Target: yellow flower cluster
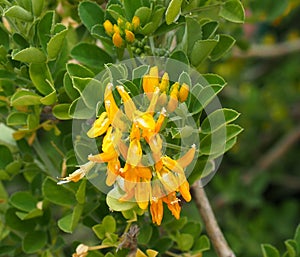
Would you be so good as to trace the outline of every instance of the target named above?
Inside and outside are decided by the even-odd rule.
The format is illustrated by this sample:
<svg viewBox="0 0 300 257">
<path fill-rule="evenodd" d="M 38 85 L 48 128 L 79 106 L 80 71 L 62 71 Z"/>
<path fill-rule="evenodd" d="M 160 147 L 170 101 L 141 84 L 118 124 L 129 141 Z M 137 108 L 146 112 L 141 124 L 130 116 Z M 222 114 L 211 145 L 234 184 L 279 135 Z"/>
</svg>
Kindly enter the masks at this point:
<svg viewBox="0 0 300 257">
<path fill-rule="evenodd" d="M 179 220 L 181 208 L 176 193 L 179 192 L 186 201 L 191 201 L 191 196 L 189 190 L 189 184 L 186 179 L 184 170 L 193 160 L 196 150 L 195 145 L 192 145 L 183 156 L 176 160 L 168 156 L 163 154 L 163 141 L 160 132 L 169 113 L 175 110 L 179 102 L 186 101 L 189 91 L 188 86 L 184 84 L 180 86 L 178 82 L 174 83 L 169 89 L 169 78 L 166 72 L 160 81 L 157 67 L 152 67 L 149 73 L 143 77 L 143 89 L 149 100 L 146 110 L 142 111 L 137 108 L 133 100 L 123 86 L 116 86 L 116 89 L 123 103 L 123 109 L 119 108 L 113 95 L 113 84 L 109 83 L 106 87 L 104 94 L 104 101 L 105 111 L 98 118 L 87 133 L 90 138 L 94 138 L 104 135 L 102 146 L 102 153 L 95 155 L 88 156 L 89 161 L 93 163 L 107 163 L 107 171 L 106 184 L 110 186 L 113 185 L 118 177 L 122 178 L 125 186 L 121 189 L 125 192 L 120 201 L 126 201 L 134 199 L 140 208 L 144 210 L 148 208 L 150 202 L 150 210 L 153 222 L 160 226 L 163 216 L 163 201 L 167 204 L 168 208 L 172 213 Z M 75 176 L 71 175 L 63 180 L 77 181 L 80 177 L 77 170 Z M 86 170 L 82 170 L 86 175 Z"/>
<path fill-rule="evenodd" d="M 112 37 L 113 44 L 117 47 L 120 48 L 124 46 L 124 41 L 129 43 L 133 43 L 135 39 L 135 37 L 134 33 L 138 28 L 140 24 L 140 20 L 138 16 L 134 16 L 131 22 L 125 21 L 123 19 L 119 18 L 118 17 L 117 24 L 112 24 L 110 20 L 106 20 L 103 24 L 105 31 L 108 36 Z"/>
</svg>

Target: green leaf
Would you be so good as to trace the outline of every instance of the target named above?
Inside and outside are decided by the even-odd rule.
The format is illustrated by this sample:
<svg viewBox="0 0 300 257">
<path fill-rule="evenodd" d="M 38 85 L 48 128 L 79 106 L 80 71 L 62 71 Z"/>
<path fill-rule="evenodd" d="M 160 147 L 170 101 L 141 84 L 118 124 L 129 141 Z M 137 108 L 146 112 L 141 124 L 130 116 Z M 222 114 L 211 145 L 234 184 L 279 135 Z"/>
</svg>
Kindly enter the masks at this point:
<svg viewBox="0 0 300 257">
<path fill-rule="evenodd" d="M 0 46 L 3 45 L 5 49 L 9 49 L 9 36 L 6 30 L 4 30 L 1 26 L 0 29 Z"/>
<path fill-rule="evenodd" d="M 26 113 L 16 112 L 12 112 L 8 115 L 6 123 L 10 126 L 25 125 L 27 124 L 27 118 L 28 114 Z"/>
<path fill-rule="evenodd" d="M 22 35 L 18 33 L 14 33 L 12 37 L 13 41 L 17 44 L 22 48 L 26 48 L 29 47 L 29 43 L 27 41 Z"/>
<path fill-rule="evenodd" d="M 234 110 L 225 108 L 223 109 L 219 109 L 208 115 L 201 124 L 201 133 L 205 133 L 205 134 L 214 132 L 216 130 L 223 125 L 231 122 L 237 119 L 238 118 L 240 114 Z"/>
<path fill-rule="evenodd" d="M 28 22 L 28 21 L 32 21 L 33 18 L 31 13 L 26 10 L 20 6 L 15 5 L 9 8 L 9 9 L 5 11 L 4 16 L 6 16 L 12 18 L 20 19 L 20 20 Z"/>
<path fill-rule="evenodd" d="M 220 24 L 216 21 L 212 21 L 208 22 L 202 25 L 202 39 L 208 39 L 213 36 L 217 29 L 219 25 Z"/>
<path fill-rule="evenodd" d="M 22 191 L 14 193 L 10 198 L 10 201 L 11 205 L 18 209 L 22 211 L 29 212 L 36 208 L 37 200 L 28 192 L 24 191 Z"/>
<path fill-rule="evenodd" d="M 193 86 L 190 92 L 191 92 L 193 100 L 191 100 L 189 108 L 192 112 L 194 114 L 198 113 L 204 109 L 212 100 L 222 89 L 224 87 L 217 85 L 207 86 L 201 88 L 201 85 L 197 84 L 195 84 L 199 86 Z"/>
<path fill-rule="evenodd" d="M 92 228 L 93 231 L 97 237 L 101 240 L 103 240 L 105 237 L 105 229 L 103 225 L 101 224 L 96 224 L 98 225 L 94 225 Z"/>
<path fill-rule="evenodd" d="M 6 165 L 5 170 L 6 170 L 8 174 L 13 175 L 14 175 L 18 174 L 22 166 L 22 161 L 18 160 L 14 160 L 16 161 L 13 161 Z"/>
<path fill-rule="evenodd" d="M 38 251 L 44 247 L 46 245 L 47 241 L 47 236 L 46 232 L 42 231 L 34 231 L 26 234 L 24 238 L 22 243 L 22 247 L 25 253 L 34 253 Z"/>
<path fill-rule="evenodd" d="M 298 248 L 299 253 L 300 251 L 300 224 L 299 224 L 296 229 L 294 237 L 295 243 L 296 241 Z"/>
<path fill-rule="evenodd" d="M 285 243 L 289 257 L 296 257 L 297 255 L 297 244 L 295 240 L 287 240 L 283 243 Z"/>
<path fill-rule="evenodd" d="M 196 67 L 197 67 L 208 57 L 215 47 L 217 45 L 219 38 L 215 39 L 200 40 L 196 41 L 192 49 L 190 56 L 191 63 Z"/>
<path fill-rule="evenodd" d="M 69 114 L 69 109 L 71 104 L 58 104 L 54 106 L 52 110 L 53 115 L 57 118 L 61 120 L 68 120 L 72 118 Z"/>
<path fill-rule="evenodd" d="M 72 118 L 79 119 L 88 119 L 92 118 L 95 114 L 95 109 L 91 109 L 89 108 L 85 105 L 83 100 L 79 97 L 72 102 L 69 109 L 69 114 Z M 81 156 L 85 159 L 82 160 L 86 160 L 86 156 Z"/>
<path fill-rule="evenodd" d="M 72 76 L 84 78 L 93 78 L 95 75 L 91 70 L 84 66 L 79 64 L 69 63 L 67 65 L 67 71 L 70 77 L 71 76 Z"/>
<path fill-rule="evenodd" d="M 32 81 L 34 85 L 41 94 L 46 95 L 47 95 L 51 93 L 55 90 L 53 85 L 53 81 L 51 73 L 47 64 L 45 63 L 35 64 L 37 63 L 31 63 L 29 67 L 29 74 Z"/>
<path fill-rule="evenodd" d="M 141 0 L 127 0 L 123 2 L 125 13 L 127 18 L 131 21 L 134 15 L 136 10 L 143 6 L 143 5 Z"/>
<path fill-rule="evenodd" d="M 104 64 L 113 62 L 112 58 L 111 57 L 107 52 L 93 44 L 85 43 L 80 43 L 73 48 L 71 52 L 71 56 L 83 64 L 95 69 L 99 71 L 104 68 Z"/>
<path fill-rule="evenodd" d="M 181 251 L 189 251 L 193 245 L 194 243 L 194 239 L 192 235 L 191 234 L 187 234 L 184 233 L 180 234 L 175 238 L 178 240 L 176 240 L 178 247 Z"/>
<path fill-rule="evenodd" d="M 210 242 L 207 236 L 206 235 L 202 235 L 201 237 L 196 240 L 194 246 L 192 250 L 195 251 L 205 251 L 210 249 Z"/>
<path fill-rule="evenodd" d="M 78 7 L 78 13 L 80 18 L 82 22 L 86 27 L 90 32 L 92 28 L 92 27 L 100 23 L 101 25 L 104 21 L 104 12 L 103 10 L 97 3 L 88 1 L 84 1 L 80 3 Z"/>
<path fill-rule="evenodd" d="M 269 244 L 265 244 L 261 245 L 261 246 L 263 254 L 263 257 L 280 257 L 279 251 L 273 246 Z"/>
<path fill-rule="evenodd" d="M 21 231 L 25 232 L 32 231 L 36 225 L 36 221 L 32 220 L 33 219 L 23 221 L 15 214 L 16 210 L 17 209 L 11 208 L 7 210 L 5 214 L 5 224 L 11 229 L 18 230 L 16 231 Z"/>
<path fill-rule="evenodd" d="M 197 222 L 191 221 L 187 223 L 186 223 L 184 227 L 182 228 L 180 232 L 182 233 L 189 234 L 193 236 L 193 238 L 198 238 L 201 232 L 201 224 Z"/>
<path fill-rule="evenodd" d="M 6 166 L 7 165 L 13 161 L 13 156 L 11 152 L 7 146 L 3 145 L 0 144 L 0 150 L 1 154 L 0 163 L 0 168 L 5 168 Z"/>
<path fill-rule="evenodd" d="M 126 20 L 124 16 L 125 16 L 124 13 L 122 6 L 119 4 L 110 4 L 107 9 L 106 11 L 117 21 L 119 17 L 120 18 L 123 20 Z"/>
<path fill-rule="evenodd" d="M 188 179 L 191 185 L 192 184 L 200 178 L 204 178 L 209 175 L 214 171 L 215 171 L 215 164 L 213 160 L 208 160 L 208 158 L 202 158 L 198 159 L 192 172 L 189 176 Z"/>
<path fill-rule="evenodd" d="M 110 209 L 114 210 L 115 211 L 125 211 L 133 208 L 137 205 L 136 204 L 135 202 L 123 201 L 122 202 L 117 199 L 120 199 L 124 194 L 123 192 L 123 195 L 118 187 L 116 187 L 110 191 L 107 195 L 106 202 Z"/>
<path fill-rule="evenodd" d="M 69 214 L 58 220 L 58 225 L 60 229 L 67 233 L 72 233 L 78 224 L 79 220 L 80 220 L 83 208 L 83 205 L 79 204 L 77 204 L 73 210 L 71 214 Z"/>
<path fill-rule="evenodd" d="M 80 94 L 83 101 L 86 106 L 91 109 L 94 109 L 99 101 L 103 101 L 104 91 L 105 88 L 103 87 L 101 82 L 100 81 L 95 79 L 87 78 L 72 77 L 73 85 L 74 88 L 77 89 Z"/>
<path fill-rule="evenodd" d="M 46 15 L 43 16 L 38 24 L 38 28 L 37 33 L 40 40 L 40 42 L 44 51 L 46 51 L 48 42 L 51 38 L 52 27 L 54 26 L 55 20 L 55 16 L 54 11 L 50 11 L 44 14 Z"/>
<path fill-rule="evenodd" d="M 47 242 L 47 236 L 46 232 L 42 231 L 32 231 L 34 232 L 30 232 L 27 234 L 25 236 L 22 243 L 22 247 L 25 253 L 29 254 L 37 252 L 45 246 Z"/>
<path fill-rule="evenodd" d="M 66 206 L 70 206 L 75 205 L 77 201 L 73 192 L 69 190 L 66 186 L 56 184 L 58 183 L 49 177 L 47 177 L 44 182 L 42 186 L 42 189 L 44 197 L 51 202 L 52 202 L 58 205 Z"/>
<path fill-rule="evenodd" d="M 182 0 L 171 0 L 166 11 L 166 22 L 168 25 L 176 21 L 179 17 L 181 10 Z"/>
<path fill-rule="evenodd" d="M 210 55 L 211 60 L 214 61 L 218 60 L 220 58 L 230 50 L 235 43 L 235 39 L 228 35 L 222 34 L 218 35 L 220 36 L 219 41 L 215 47 L 212 51 Z"/>
<path fill-rule="evenodd" d="M 149 70 L 149 66 L 147 65 L 142 65 L 138 67 L 134 69 L 133 68 L 132 75 L 132 80 L 136 79 L 140 79 L 141 78 L 146 74 L 147 74 Z"/>
<path fill-rule="evenodd" d="M 149 20 L 151 16 L 152 12 L 150 8 L 144 6 L 139 8 L 135 11 L 135 16 L 139 17 L 140 18 L 140 22 L 141 26 L 144 26 Z"/>
<path fill-rule="evenodd" d="M 86 181 L 88 180 L 82 180 L 78 189 L 76 193 L 76 199 L 79 204 L 83 204 L 85 203 L 86 193 Z"/>
<path fill-rule="evenodd" d="M 34 209 L 29 212 L 23 213 L 25 212 L 16 212 L 16 215 L 22 220 L 26 220 L 31 219 L 42 216 L 43 215 L 43 211 L 39 209 Z"/>
<path fill-rule="evenodd" d="M 102 223 L 104 227 L 106 232 L 110 233 L 114 233 L 116 230 L 116 223 L 115 219 L 111 216 L 107 215 L 107 217 L 106 215 L 102 221 Z"/>
<path fill-rule="evenodd" d="M 192 84 L 191 79 L 188 73 L 184 71 L 180 74 L 178 81 L 180 84 L 181 85 L 184 83 L 188 85 L 190 88 Z"/>
<path fill-rule="evenodd" d="M 61 50 L 62 49 L 65 38 L 68 31 L 68 29 L 66 29 L 54 35 L 47 44 L 47 48 L 48 58 L 50 60 L 55 60 Z"/>
<path fill-rule="evenodd" d="M 39 49 L 34 47 L 30 47 L 25 49 L 24 49 L 16 53 L 13 53 L 12 58 L 15 60 L 23 62 L 32 63 L 42 63 L 46 62 L 46 55 Z"/>
<path fill-rule="evenodd" d="M 31 0 L 32 6 L 32 10 L 35 17 L 39 17 L 41 15 L 43 8 L 44 4 L 44 0 Z"/>
<path fill-rule="evenodd" d="M 138 243 L 141 244 L 147 245 L 149 242 L 151 238 L 153 233 L 153 229 L 151 225 L 144 223 L 146 224 L 144 224 L 140 227 L 140 231 L 138 235 Z"/>
<path fill-rule="evenodd" d="M 239 0 L 229 0 L 227 1 L 221 5 L 221 8 L 219 14 L 220 16 L 229 21 L 237 23 L 243 23 L 245 18 L 245 12 L 243 6 Z"/>
<path fill-rule="evenodd" d="M 30 91 L 23 89 L 25 90 L 20 90 L 15 93 L 11 98 L 11 105 L 14 106 L 23 106 L 36 105 L 41 104 L 40 100 L 42 97 Z"/>
<path fill-rule="evenodd" d="M 201 27 L 199 23 L 196 19 L 190 17 L 186 17 L 185 29 L 185 33 L 182 40 L 181 46 L 183 51 L 190 55 L 194 45 L 197 40 L 202 40 L 202 32 Z"/>
<path fill-rule="evenodd" d="M 67 95 L 68 95 L 71 100 L 73 100 L 77 99 L 80 95 L 78 91 L 79 90 L 76 90 L 73 86 L 72 79 L 71 79 L 69 74 L 67 73 L 65 73 L 63 81 L 64 87 L 65 90 Z"/>
<path fill-rule="evenodd" d="M 55 103 L 57 99 L 57 95 L 55 90 L 46 96 L 42 98 L 40 99 L 42 100 L 40 100 L 42 104 L 47 105 L 51 105 Z"/>
</svg>

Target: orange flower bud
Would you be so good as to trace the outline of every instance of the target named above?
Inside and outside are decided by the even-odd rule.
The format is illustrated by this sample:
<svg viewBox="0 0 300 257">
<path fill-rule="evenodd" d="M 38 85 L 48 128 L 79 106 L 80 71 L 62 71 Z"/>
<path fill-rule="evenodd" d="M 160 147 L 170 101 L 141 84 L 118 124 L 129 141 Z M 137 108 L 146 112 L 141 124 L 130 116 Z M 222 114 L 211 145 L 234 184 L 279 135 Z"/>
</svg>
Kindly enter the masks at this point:
<svg viewBox="0 0 300 257">
<path fill-rule="evenodd" d="M 148 75 L 145 75 L 143 78 L 143 89 L 146 94 L 147 94 L 148 98 L 150 98 L 152 97 L 152 93 L 154 92 L 156 87 L 159 85 L 158 68 L 157 66 L 153 66 L 155 67 L 151 67 Z"/>
<path fill-rule="evenodd" d="M 119 26 L 115 24 L 114 23 L 113 28 L 115 33 L 120 33 L 121 35 L 121 31 Z"/>
<path fill-rule="evenodd" d="M 180 102 L 182 102 L 186 101 L 187 98 L 189 93 L 189 86 L 185 83 L 184 82 L 180 88 L 178 96 Z"/>
<path fill-rule="evenodd" d="M 123 40 L 119 32 L 115 32 L 113 35 L 112 39 L 113 43 L 116 47 L 121 48 L 123 44 Z"/>
<path fill-rule="evenodd" d="M 125 29 L 132 31 L 133 27 L 131 23 L 127 21 L 125 24 Z"/>
<path fill-rule="evenodd" d="M 177 82 L 173 84 L 170 91 L 170 97 L 167 107 L 167 111 L 170 112 L 174 112 L 178 105 L 178 93 L 179 83 Z"/>
<path fill-rule="evenodd" d="M 194 143 L 192 146 L 185 155 L 178 159 L 177 162 L 182 168 L 184 168 L 189 165 L 192 161 L 194 157 L 196 151 L 196 147 Z"/>
<path fill-rule="evenodd" d="M 158 102 L 158 104 L 162 107 L 164 107 L 166 105 L 167 101 L 167 96 L 166 92 L 162 92 L 159 97 Z"/>
<path fill-rule="evenodd" d="M 132 19 L 133 30 L 134 29 L 135 30 L 139 27 L 140 23 L 140 18 L 138 16 L 134 16 Z"/>
<path fill-rule="evenodd" d="M 114 27 L 110 21 L 108 20 L 106 20 L 103 24 L 105 31 L 107 35 L 112 36 L 114 32 Z"/>
<path fill-rule="evenodd" d="M 125 37 L 127 42 L 132 43 L 133 43 L 135 39 L 135 35 L 129 30 L 125 29 Z"/>
<path fill-rule="evenodd" d="M 169 86 L 169 78 L 168 73 L 165 72 L 163 75 L 163 76 L 159 85 L 159 87 L 161 92 L 166 92 Z"/>
</svg>

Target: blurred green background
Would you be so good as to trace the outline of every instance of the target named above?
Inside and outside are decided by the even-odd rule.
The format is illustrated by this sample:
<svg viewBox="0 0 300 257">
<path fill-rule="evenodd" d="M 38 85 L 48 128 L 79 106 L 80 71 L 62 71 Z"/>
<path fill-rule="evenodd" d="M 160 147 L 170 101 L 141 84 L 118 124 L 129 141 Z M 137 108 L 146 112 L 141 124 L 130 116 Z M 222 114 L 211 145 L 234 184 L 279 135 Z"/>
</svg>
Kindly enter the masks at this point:
<svg viewBox="0 0 300 257">
<path fill-rule="evenodd" d="M 222 62 L 212 63 L 207 69 L 222 75 L 229 83 L 222 94 L 221 99 L 223 106 L 232 107 L 240 112 L 239 124 L 244 128 L 244 132 L 240 135 L 238 142 L 232 150 L 224 156 L 222 163 L 217 173 L 206 188 L 218 220 L 231 246 L 238 256 L 261 256 L 260 243 L 269 243 L 275 245 L 281 252 L 285 249 L 284 240 L 293 237 L 295 229 L 300 220 L 300 127 L 300 1 L 291 1 L 248 0 L 243 2 L 247 15 L 245 24 L 235 29 L 237 44 L 242 48 L 247 49 L 246 52 L 233 51 L 230 56 Z"/>
</svg>

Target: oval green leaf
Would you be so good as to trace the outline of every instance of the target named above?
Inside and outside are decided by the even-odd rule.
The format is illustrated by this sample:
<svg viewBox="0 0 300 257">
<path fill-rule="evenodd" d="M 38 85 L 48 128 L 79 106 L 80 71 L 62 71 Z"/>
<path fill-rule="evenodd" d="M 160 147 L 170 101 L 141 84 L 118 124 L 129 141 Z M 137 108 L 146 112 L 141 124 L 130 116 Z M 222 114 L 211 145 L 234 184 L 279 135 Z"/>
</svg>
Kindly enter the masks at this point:
<svg viewBox="0 0 300 257">
<path fill-rule="evenodd" d="M 9 9 L 5 11 L 4 16 L 5 16 L 18 19 L 24 21 L 32 21 L 33 19 L 32 14 L 20 6 L 15 5 L 9 8 Z"/>
<path fill-rule="evenodd" d="M 181 10 L 181 5 L 183 0 L 171 0 L 166 11 L 166 22 L 168 25 L 176 21 L 179 17 Z"/>
<path fill-rule="evenodd" d="M 47 236 L 46 232 L 42 231 L 32 231 L 34 232 L 29 232 L 24 238 L 22 243 L 22 247 L 25 253 L 29 254 L 34 253 L 42 249 L 46 244 L 47 240 Z"/>
<path fill-rule="evenodd" d="M 221 8 L 219 14 L 220 16 L 229 21 L 237 23 L 243 23 L 245 19 L 245 12 L 243 6 L 239 0 L 229 0 L 227 1 L 221 5 Z"/>
<path fill-rule="evenodd" d="M 46 62 L 46 55 L 39 49 L 34 47 L 30 47 L 13 54 L 12 57 L 15 60 L 23 62 L 32 63 L 41 63 Z"/>
<path fill-rule="evenodd" d="M 30 91 L 26 90 L 18 90 L 11 98 L 11 105 L 14 106 L 25 106 L 36 105 L 41 104 L 40 100 L 42 97 Z"/>
</svg>

